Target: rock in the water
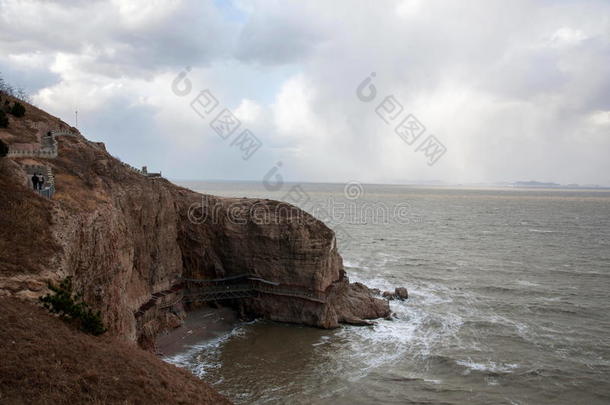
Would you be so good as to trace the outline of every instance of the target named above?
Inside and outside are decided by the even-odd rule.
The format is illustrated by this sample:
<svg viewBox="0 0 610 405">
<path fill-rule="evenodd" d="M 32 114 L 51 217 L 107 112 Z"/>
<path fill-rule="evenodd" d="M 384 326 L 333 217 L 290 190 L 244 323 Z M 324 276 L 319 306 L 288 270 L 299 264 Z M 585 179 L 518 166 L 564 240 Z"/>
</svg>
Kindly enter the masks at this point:
<svg viewBox="0 0 610 405">
<path fill-rule="evenodd" d="M 340 323 L 347 323 L 354 324 L 354 320 L 359 319 L 360 324 L 366 324 L 361 320 L 368 319 L 384 318 L 390 314 L 389 304 L 385 301 L 381 299 L 373 297 L 368 287 L 360 283 L 349 283 L 345 280 L 333 284 L 329 297 L 330 304 L 327 309 L 331 314 L 330 319 L 336 319 Z M 330 326 L 337 326 L 331 324 Z"/>
<path fill-rule="evenodd" d="M 395 298 L 395 294 L 389 291 L 385 291 L 382 293 L 382 297 L 388 300 L 394 300 Z"/>
<path fill-rule="evenodd" d="M 402 300 L 408 299 L 408 292 L 406 288 L 404 287 L 397 287 L 396 289 L 395 287 L 395 292 L 394 294 L 395 298 Z"/>
<path fill-rule="evenodd" d="M 397 287 L 394 292 L 389 291 L 385 291 L 382 293 L 382 297 L 388 300 L 392 300 L 396 299 L 400 300 L 404 300 L 408 298 L 408 292 L 406 288 L 402 287 Z"/>
</svg>

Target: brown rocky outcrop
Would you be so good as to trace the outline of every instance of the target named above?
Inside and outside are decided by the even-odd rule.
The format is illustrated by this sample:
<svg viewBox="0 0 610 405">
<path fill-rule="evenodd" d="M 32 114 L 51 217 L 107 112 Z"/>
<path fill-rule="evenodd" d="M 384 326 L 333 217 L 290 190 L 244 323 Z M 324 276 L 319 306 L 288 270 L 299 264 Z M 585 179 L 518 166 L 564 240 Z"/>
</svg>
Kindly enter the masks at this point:
<svg viewBox="0 0 610 405">
<path fill-rule="evenodd" d="M 19 221 L 20 228 L 11 234 L 12 245 L 0 246 L 0 252 L 12 259 L 0 261 L 0 294 L 34 298 L 43 294 L 45 282 L 72 275 L 76 287 L 84 293 L 85 300 L 101 311 L 111 334 L 148 347 L 159 330 L 178 324 L 184 315 L 181 305 L 170 305 L 164 309 L 154 307 L 136 319 L 134 315 L 155 293 L 168 290 L 183 276 L 194 278 L 214 278 L 249 273 L 264 279 L 324 294 L 325 302 L 314 302 L 292 297 L 265 294 L 231 303 L 250 315 L 326 328 L 335 327 L 341 323 L 364 324 L 363 320 L 388 316 L 388 302 L 373 297 L 363 284 L 350 284 L 345 274 L 333 231 L 321 222 L 292 206 L 269 200 L 222 198 L 203 195 L 177 186 L 161 178 L 152 179 L 132 171 L 106 152 L 105 148 L 80 136 L 59 138 L 59 156 L 55 159 L 0 159 L 0 180 L 7 191 L 0 194 L 0 204 L 20 211 L 13 198 L 20 196 L 18 201 L 42 219 L 29 225 L 27 218 Z M 24 173 L 19 167 L 27 162 L 50 165 L 55 173 L 56 195 L 49 201 L 31 192 L 24 183 Z M 44 131 L 58 124 L 58 120 L 34 109 L 36 115 L 26 116 L 33 127 L 24 126 L 21 131 Z M 24 238 L 34 238 L 36 245 L 47 248 L 43 256 L 29 257 L 14 245 Z M 0 132 L 0 137 L 10 143 L 19 141 L 19 133 Z M 179 294 L 163 298 L 169 305 Z M 0 218 L 5 223 L 14 219 Z M 1 227 L 0 232 L 9 232 Z"/>
<path fill-rule="evenodd" d="M 396 287 L 394 291 L 394 292 L 389 291 L 385 291 L 382 293 L 382 297 L 388 300 L 392 300 L 397 299 L 402 301 L 403 300 L 408 299 L 408 292 L 406 288 L 404 287 Z"/>
<path fill-rule="evenodd" d="M 189 206 L 198 208 L 191 219 L 183 218 L 179 244 L 189 248 L 184 249 L 184 273 L 191 278 L 227 277 L 249 272 L 264 279 L 323 293 L 326 298 L 325 304 L 269 294 L 261 298 L 243 299 L 240 304 L 243 312 L 274 320 L 298 323 L 327 328 L 337 327 L 341 323 L 362 323 L 362 319 L 385 317 L 390 313 L 386 302 L 372 297 L 368 288 L 360 283 L 350 284 L 343 269 L 342 258 L 338 253 L 333 231 L 308 214 L 288 204 L 270 200 L 242 199 L 230 199 L 196 195 L 183 192 Z M 180 210 L 185 216 L 189 211 L 187 206 Z"/>
</svg>

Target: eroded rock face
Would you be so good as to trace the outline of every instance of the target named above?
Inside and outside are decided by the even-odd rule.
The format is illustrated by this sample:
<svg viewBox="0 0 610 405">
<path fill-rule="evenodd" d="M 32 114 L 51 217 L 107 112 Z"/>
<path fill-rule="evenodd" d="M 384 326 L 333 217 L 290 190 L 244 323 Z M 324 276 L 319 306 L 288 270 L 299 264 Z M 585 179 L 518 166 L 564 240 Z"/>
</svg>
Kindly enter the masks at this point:
<svg viewBox="0 0 610 405">
<path fill-rule="evenodd" d="M 358 283 L 350 284 L 343 269 L 342 259 L 337 250 L 334 232 L 310 215 L 289 204 L 268 200 L 219 198 L 210 196 L 193 195 L 183 192 L 181 231 L 179 244 L 184 247 L 184 274 L 190 278 L 217 278 L 249 273 L 261 278 L 282 284 L 322 293 L 326 302 L 320 303 L 297 298 L 265 294 L 257 298 L 242 299 L 239 304 L 241 312 L 273 320 L 297 323 L 326 328 L 336 327 L 341 323 L 360 324 L 362 320 L 389 316 L 389 305 L 385 301 L 373 298 L 368 287 Z"/>
<path fill-rule="evenodd" d="M 345 274 L 333 232 L 321 222 L 295 207 L 272 200 L 222 198 L 202 195 L 174 185 L 163 179 L 151 179 L 131 171 L 107 153 L 105 148 L 79 137 L 59 138 L 59 158 L 44 162 L 52 167 L 56 177 L 56 195 L 51 201 L 53 242 L 61 247 L 49 258 L 45 258 L 45 272 L 25 267 L 22 274 L 0 275 L 0 293 L 34 298 L 46 292 L 41 286 L 48 280 L 56 281 L 68 275 L 73 276 L 75 286 L 84 293 L 84 299 L 101 312 L 110 333 L 150 348 L 155 335 L 164 328 L 175 327 L 185 315 L 181 305 L 174 305 L 166 309 L 152 309 L 136 320 L 134 313 L 156 293 L 170 288 L 183 276 L 191 278 L 216 278 L 248 273 L 270 281 L 314 291 L 324 295 L 325 303 L 314 302 L 292 297 L 265 294 L 233 303 L 245 313 L 274 320 L 298 323 L 327 328 L 335 327 L 342 323 L 363 324 L 365 319 L 389 316 L 388 302 L 373 297 L 367 287 L 358 283 L 350 284 Z M 25 187 L 21 178 L 14 176 L 14 187 Z"/>
<path fill-rule="evenodd" d="M 346 280 L 342 283 L 338 283 L 336 291 L 333 292 L 333 305 L 336 312 L 338 322 L 354 324 L 360 322 L 361 319 L 369 319 L 384 318 L 390 315 L 390 310 L 389 305 L 386 301 L 373 297 L 371 290 L 361 283 L 350 283 Z"/>
</svg>

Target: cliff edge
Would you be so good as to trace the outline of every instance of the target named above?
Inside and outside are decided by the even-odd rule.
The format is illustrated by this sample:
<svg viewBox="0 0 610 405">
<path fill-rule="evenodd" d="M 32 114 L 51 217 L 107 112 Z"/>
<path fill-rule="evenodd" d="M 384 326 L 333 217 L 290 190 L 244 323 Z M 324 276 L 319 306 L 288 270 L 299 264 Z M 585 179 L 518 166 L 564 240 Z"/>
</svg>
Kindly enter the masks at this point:
<svg viewBox="0 0 610 405">
<path fill-rule="evenodd" d="M 363 320 L 389 316 L 388 302 L 372 296 L 370 290 L 363 285 L 350 283 L 344 271 L 333 231 L 321 222 L 293 206 L 269 200 L 223 198 L 200 194 L 173 184 L 163 178 L 146 176 L 109 154 L 103 144 L 89 141 L 74 128 L 28 104 L 25 118 L 12 118 L 8 129 L 0 129 L 0 138 L 13 149 L 35 150 L 46 143 L 53 145 L 48 133 L 53 130 L 57 157 L 49 158 L 30 153 L 0 159 L 0 294 L 33 300 L 46 292 L 46 283 L 71 275 L 75 286 L 91 306 L 100 310 L 110 334 L 150 349 L 154 338 L 161 330 L 178 325 L 185 316 L 184 279 L 208 280 L 229 278 L 247 274 L 250 280 L 261 280 L 276 286 L 276 293 L 261 291 L 254 296 L 224 301 L 248 315 L 327 328 L 335 327 L 342 323 L 362 324 Z M 32 167 L 43 168 L 53 175 L 55 193 L 50 199 L 33 191 L 27 180 Z M 315 295 L 315 300 L 277 293 L 282 286 Z"/>
</svg>

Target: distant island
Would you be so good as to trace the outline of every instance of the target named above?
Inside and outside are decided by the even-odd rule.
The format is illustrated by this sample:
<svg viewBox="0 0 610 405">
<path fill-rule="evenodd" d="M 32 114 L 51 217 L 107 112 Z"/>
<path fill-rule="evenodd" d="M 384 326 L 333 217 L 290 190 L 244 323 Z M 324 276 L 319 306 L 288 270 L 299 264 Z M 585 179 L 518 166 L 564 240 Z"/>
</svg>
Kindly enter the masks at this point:
<svg viewBox="0 0 610 405">
<path fill-rule="evenodd" d="M 551 182 L 525 181 L 518 181 L 511 184 L 511 186 L 515 187 L 534 188 L 544 188 L 581 189 L 589 189 L 593 188 L 598 189 L 605 189 L 608 187 L 603 187 L 597 184 L 588 184 L 584 185 L 574 184 L 575 183 L 564 185 L 560 184 Z"/>
<path fill-rule="evenodd" d="M 576 184 L 578 183 L 563 184 L 551 182 L 544 182 L 531 180 L 527 181 L 518 181 L 512 182 L 508 181 L 496 182 L 453 183 L 440 180 L 403 180 L 395 183 L 389 183 L 395 185 L 403 185 L 421 187 L 445 187 L 449 188 L 456 187 L 464 187 L 485 188 L 489 187 L 494 188 L 540 188 L 588 190 L 592 189 L 601 190 L 610 190 L 610 186 L 604 186 L 597 184 Z"/>
</svg>

